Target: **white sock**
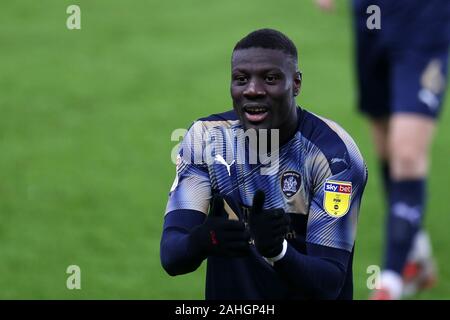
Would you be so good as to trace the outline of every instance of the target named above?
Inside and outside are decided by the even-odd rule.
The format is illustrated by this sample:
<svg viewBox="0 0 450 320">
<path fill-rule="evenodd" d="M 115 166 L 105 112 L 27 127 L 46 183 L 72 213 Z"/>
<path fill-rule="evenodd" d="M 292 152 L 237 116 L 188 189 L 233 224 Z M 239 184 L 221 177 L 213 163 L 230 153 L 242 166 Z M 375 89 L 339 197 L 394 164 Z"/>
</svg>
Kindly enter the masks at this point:
<svg viewBox="0 0 450 320">
<path fill-rule="evenodd" d="M 425 231 L 421 230 L 415 235 L 412 247 L 408 255 L 408 261 L 414 261 L 414 262 L 426 260 L 431 258 L 432 254 L 432 250 L 431 243 L 428 233 Z"/>
<path fill-rule="evenodd" d="M 403 288 L 403 284 L 402 277 L 397 273 L 393 271 L 389 270 L 384 270 L 381 272 L 380 279 L 380 283 L 382 288 L 386 288 L 389 292 L 390 295 L 393 300 L 397 300 L 401 298 L 401 296 Z"/>
</svg>

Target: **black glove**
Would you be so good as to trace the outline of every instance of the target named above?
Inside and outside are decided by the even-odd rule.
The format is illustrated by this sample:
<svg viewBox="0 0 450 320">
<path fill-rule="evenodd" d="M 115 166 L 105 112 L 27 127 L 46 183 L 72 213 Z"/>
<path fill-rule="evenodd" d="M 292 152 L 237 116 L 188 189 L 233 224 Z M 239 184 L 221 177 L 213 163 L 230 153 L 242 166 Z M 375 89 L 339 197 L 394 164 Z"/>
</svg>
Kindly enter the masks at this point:
<svg viewBox="0 0 450 320">
<path fill-rule="evenodd" d="M 263 210 L 263 206 L 265 198 L 264 191 L 258 190 L 255 194 L 252 207 L 250 209 L 248 221 L 250 232 L 254 240 L 256 248 L 261 255 L 267 258 L 272 258 L 278 255 L 282 252 L 284 239 L 289 227 L 290 221 L 289 217 L 282 208 L 267 210 Z"/>
<path fill-rule="evenodd" d="M 250 241 L 250 235 L 243 222 L 234 220 L 228 220 L 228 215 L 224 208 L 224 201 L 221 195 L 217 195 L 212 198 L 209 213 L 204 223 L 192 229 L 189 237 L 191 252 L 195 252 L 206 258 L 211 255 L 217 256 L 234 257 L 239 257 L 247 255 L 250 250 L 249 239 Z"/>
</svg>

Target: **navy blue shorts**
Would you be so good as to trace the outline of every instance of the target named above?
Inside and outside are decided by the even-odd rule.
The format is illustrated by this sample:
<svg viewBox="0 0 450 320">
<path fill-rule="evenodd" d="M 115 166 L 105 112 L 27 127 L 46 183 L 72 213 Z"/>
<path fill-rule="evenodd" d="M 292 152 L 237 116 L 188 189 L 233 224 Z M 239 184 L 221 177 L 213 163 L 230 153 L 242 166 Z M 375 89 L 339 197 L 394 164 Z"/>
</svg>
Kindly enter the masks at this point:
<svg viewBox="0 0 450 320">
<path fill-rule="evenodd" d="M 374 30 L 368 32 L 360 28 L 357 31 L 356 48 L 357 72 L 359 91 L 359 109 L 372 118 L 384 118 L 399 112 L 416 113 L 435 118 L 439 115 L 443 101 L 446 84 L 449 47 L 445 45 L 430 47 L 406 46 L 399 46 L 392 42 L 384 41 L 382 34 Z"/>
</svg>

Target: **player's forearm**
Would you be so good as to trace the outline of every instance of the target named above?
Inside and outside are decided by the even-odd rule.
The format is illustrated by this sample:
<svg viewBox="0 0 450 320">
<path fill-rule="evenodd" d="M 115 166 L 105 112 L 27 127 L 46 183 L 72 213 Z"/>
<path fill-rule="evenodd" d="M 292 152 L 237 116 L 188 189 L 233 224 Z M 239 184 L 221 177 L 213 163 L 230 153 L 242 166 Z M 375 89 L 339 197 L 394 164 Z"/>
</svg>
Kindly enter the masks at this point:
<svg viewBox="0 0 450 320">
<path fill-rule="evenodd" d="M 174 227 L 170 227 L 164 229 L 161 241 L 160 250 L 160 257 L 162 265 L 168 274 L 172 276 L 189 273 L 196 270 L 200 265 L 204 259 L 198 252 L 196 252 L 189 242 L 189 232 L 185 230 Z"/>
<path fill-rule="evenodd" d="M 302 296 L 308 296 L 317 299 L 337 299 L 345 280 L 346 268 L 349 254 L 346 254 L 343 250 L 343 256 L 339 257 L 339 260 L 301 254 L 289 244 L 285 256 L 274 264 L 274 268 L 295 292 L 302 293 Z"/>
</svg>

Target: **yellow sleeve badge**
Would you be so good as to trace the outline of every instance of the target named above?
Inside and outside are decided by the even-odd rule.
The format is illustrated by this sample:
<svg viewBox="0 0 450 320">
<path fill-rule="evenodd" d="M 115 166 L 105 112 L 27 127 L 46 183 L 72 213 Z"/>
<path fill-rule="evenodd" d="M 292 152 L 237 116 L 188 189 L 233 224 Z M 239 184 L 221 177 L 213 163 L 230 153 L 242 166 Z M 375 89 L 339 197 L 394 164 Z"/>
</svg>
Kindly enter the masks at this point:
<svg viewBox="0 0 450 320">
<path fill-rule="evenodd" d="M 352 187 L 352 183 L 347 181 L 343 181 L 327 180 L 324 184 L 324 195 L 323 206 L 328 215 L 332 217 L 341 217 L 345 215 L 349 210 L 351 201 Z"/>
</svg>

